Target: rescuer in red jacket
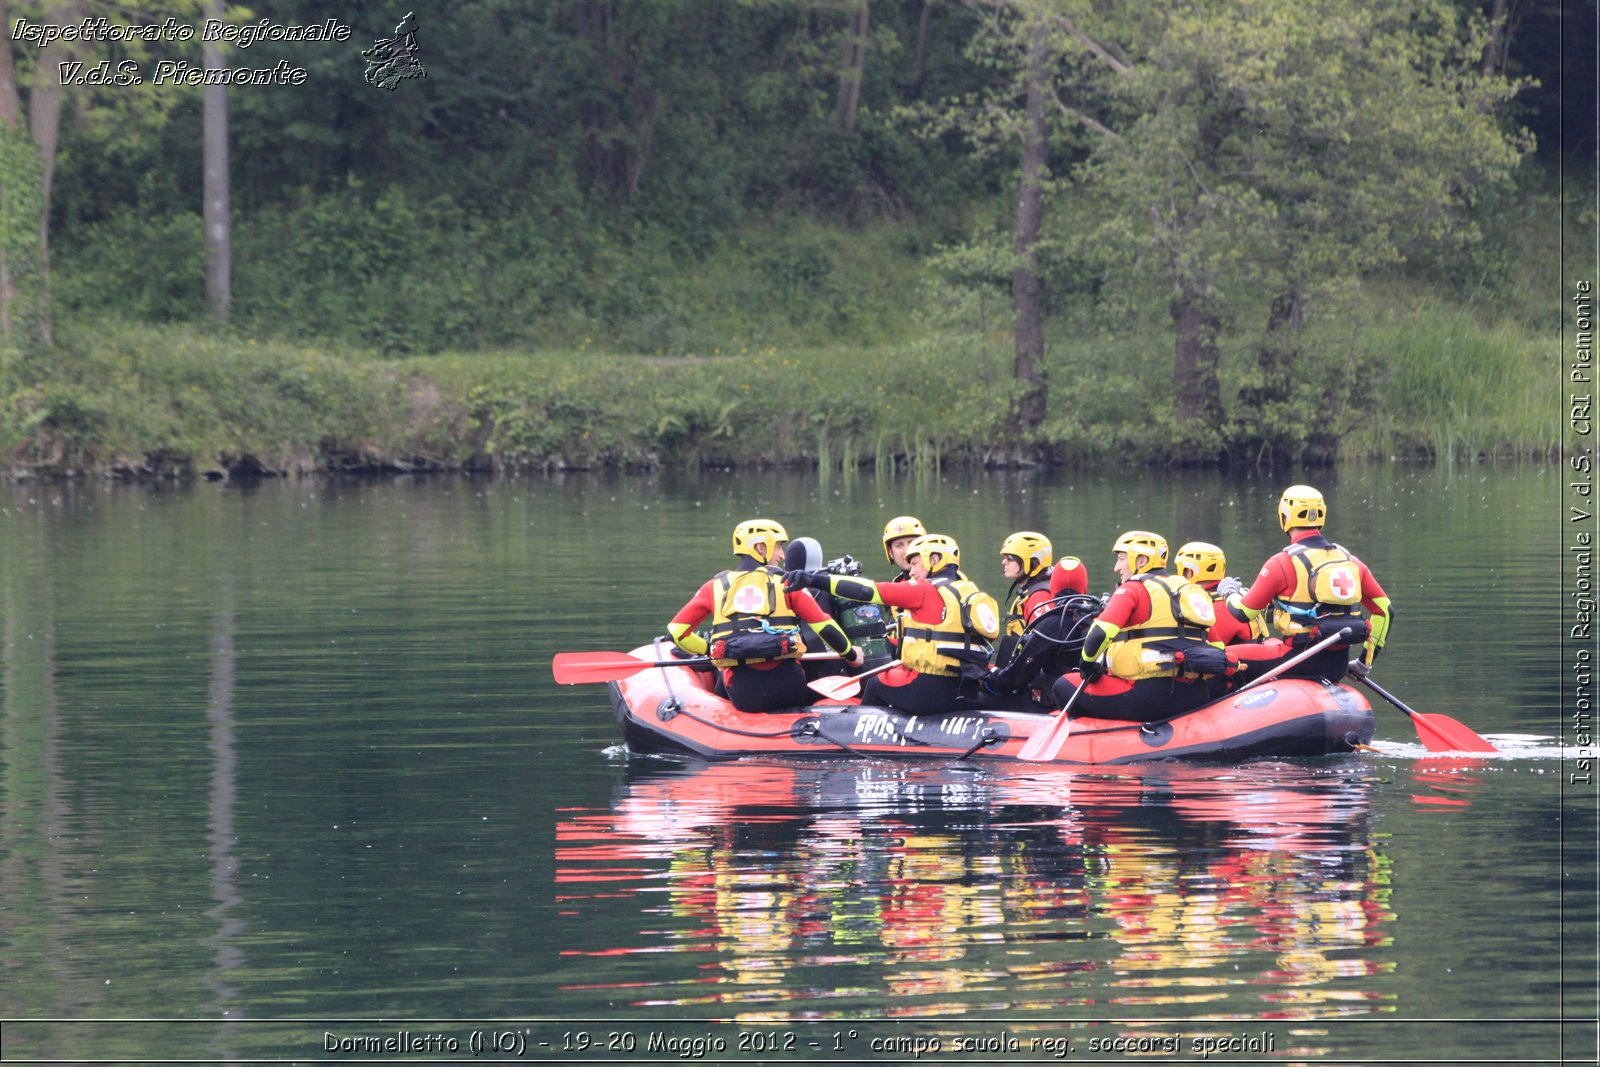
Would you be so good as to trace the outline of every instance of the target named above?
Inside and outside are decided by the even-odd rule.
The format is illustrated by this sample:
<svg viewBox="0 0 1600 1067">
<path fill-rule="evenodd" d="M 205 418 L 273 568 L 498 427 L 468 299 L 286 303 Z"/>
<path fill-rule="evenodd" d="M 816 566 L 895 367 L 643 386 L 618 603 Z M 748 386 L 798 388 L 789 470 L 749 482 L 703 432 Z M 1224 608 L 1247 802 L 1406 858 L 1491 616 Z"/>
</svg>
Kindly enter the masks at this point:
<svg viewBox="0 0 1600 1067">
<path fill-rule="evenodd" d="M 1330 634 L 1349 628 L 1352 634 L 1286 672 L 1286 676 L 1340 681 L 1348 669 L 1349 648 L 1360 643 L 1363 663 L 1369 668 L 1384 647 L 1393 616 L 1391 602 L 1366 565 L 1344 548 L 1326 539 L 1322 530 L 1328 510 L 1321 492 L 1307 485 L 1293 485 L 1283 492 L 1278 509 L 1280 528 L 1291 538 L 1289 546 L 1268 559 L 1248 590 L 1228 596 L 1227 606 L 1236 619 L 1251 622 L 1271 609 L 1272 627 L 1285 637 L 1287 648 L 1277 657 L 1250 657 L 1250 674 L 1257 674 Z"/>
<path fill-rule="evenodd" d="M 1084 688 L 1073 705 L 1073 714 L 1136 721 L 1159 719 L 1198 707 L 1213 698 L 1207 683 L 1184 667 L 1184 658 L 1191 652 L 1216 652 L 1207 639 L 1216 616 L 1210 597 L 1193 583 L 1166 570 L 1168 546 L 1164 537 L 1148 531 L 1132 530 L 1121 535 L 1113 545 L 1116 572 L 1123 580 L 1087 631 L 1079 668 L 1056 682 L 1053 693 L 1056 706 L 1064 706 L 1083 683 Z"/>
<path fill-rule="evenodd" d="M 910 581 L 877 582 L 822 572 L 792 571 L 786 576 L 786 588 L 797 590 L 810 586 L 828 589 L 835 597 L 899 608 L 903 625 L 898 665 L 865 680 L 861 696 L 862 704 L 888 706 L 919 715 L 932 715 L 956 710 L 965 697 L 975 708 L 994 642 L 1001 629 L 997 603 L 960 572 L 960 548 L 953 538 L 940 534 L 927 534 L 913 540 L 906 550 Z"/>
<path fill-rule="evenodd" d="M 783 526 L 771 520 L 759 519 L 739 523 L 732 536 L 736 565 L 707 581 L 673 618 L 666 629 L 677 647 L 692 655 L 709 655 L 731 702 L 741 711 L 762 712 L 810 704 L 814 699 L 799 659 L 806 649 L 799 632 L 802 622 L 851 665 L 860 667 L 862 656 L 841 628 L 810 595 L 785 591 L 781 565 L 788 536 Z M 709 639 L 694 631 L 709 615 L 712 621 Z"/>
</svg>

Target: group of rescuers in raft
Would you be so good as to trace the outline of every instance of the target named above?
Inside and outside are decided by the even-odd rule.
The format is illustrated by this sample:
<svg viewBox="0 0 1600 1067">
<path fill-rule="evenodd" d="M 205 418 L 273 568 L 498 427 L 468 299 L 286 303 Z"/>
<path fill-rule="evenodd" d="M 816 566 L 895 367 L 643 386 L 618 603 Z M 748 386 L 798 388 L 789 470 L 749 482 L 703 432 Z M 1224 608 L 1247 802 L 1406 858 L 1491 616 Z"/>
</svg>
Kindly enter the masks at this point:
<svg viewBox="0 0 1600 1067">
<path fill-rule="evenodd" d="M 1054 559 L 1051 542 L 1041 533 L 1019 530 L 1000 546 L 1003 572 L 1011 582 L 1005 613 L 960 570 L 960 546 L 908 515 L 889 520 L 882 533 L 885 558 L 901 572 L 884 582 L 858 577 L 860 565 L 848 556 L 825 564 L 815 539 L 790 540 L 782 524 L 764 518 L 741 522 L 732 533 L 735 566 L 709 579 L 672 619 L 667 632 L 683 655 L 708 658 L 718 689 L 741 711 L 766 713 L 816 701 L 807 683 L 821 673 L 855 673 L 894 663 L 864 678 L 859 702 L 924 715 L 980 709 L 1053 711 L 1073 701 L 1073 715 L 1143 722 L 1168 717 L 1207 704 L 1334 634 L 1349 632 L 1283 674 L 1336 682 L 1346 675 L 1350 648 L 1361 645 L 1359 672 L 1370 666 L 1385 644 L 1394 610 L 1367 565 L 1323 534 L 1327 504 L 1318 490 L 1300 484 L 1283 491 L 1277 514 L 1288 546 L 1268 559 L 1248 589 L 1226 575 L 1225 553 L 1215 544 L 1191 542 L 1181 546 L 1168 569 L 1168 542 L 1157 533 L 1130 529 L 1112 545 L 1119 585 L 1102 598 L 1088 595 L 1088 572 L 1077 557 Z M 800 660 L 821 644 L 840 658 Z M 709 617 L 709 634 L 695 630 Z"/>
</svg>

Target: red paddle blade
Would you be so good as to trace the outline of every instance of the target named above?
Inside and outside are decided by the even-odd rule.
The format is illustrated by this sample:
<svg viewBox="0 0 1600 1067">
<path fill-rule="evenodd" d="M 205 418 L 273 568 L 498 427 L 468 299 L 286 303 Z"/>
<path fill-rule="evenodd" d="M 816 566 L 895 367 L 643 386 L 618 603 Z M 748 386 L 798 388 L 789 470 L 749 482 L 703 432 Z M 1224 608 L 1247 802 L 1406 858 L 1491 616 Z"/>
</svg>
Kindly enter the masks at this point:
<svg viewBox="0 0 1600 1067">
<path fill-rule="evenodd" d="M 1439 713 L 1426 713 L 1411 711 L 1410 714 L 1420 740 L 1430 752 L 1479 752 L 1490 753 L 1499 751 L 1493 744 L 1459 721 Z"/>
<path fill-rule="evenodd" d="M 856 696 L 860 690 L 861 682 L 859 678 L 848 676 L 829 676 L 808 682 L 808 687 L 825 698 L 831 700 L 840 700 Z"/>
<path fill-rule="evenodd" d="M 552 661 L 552 673 L 557 684 L 576 684 L 612 681 L 627 677 L 657 665 L 625 653 L 602 651 L 556 653 Z"/>
<path fill-rule="evenodd" d="M 1035 731 L 1019 751 L 1018 758 L 1023 761 L 1046 762 L 1054 760 L 1070 736 L 1070 720 L 1065 710 L 1057 713 L 1047 728 Z"/>
</svg>

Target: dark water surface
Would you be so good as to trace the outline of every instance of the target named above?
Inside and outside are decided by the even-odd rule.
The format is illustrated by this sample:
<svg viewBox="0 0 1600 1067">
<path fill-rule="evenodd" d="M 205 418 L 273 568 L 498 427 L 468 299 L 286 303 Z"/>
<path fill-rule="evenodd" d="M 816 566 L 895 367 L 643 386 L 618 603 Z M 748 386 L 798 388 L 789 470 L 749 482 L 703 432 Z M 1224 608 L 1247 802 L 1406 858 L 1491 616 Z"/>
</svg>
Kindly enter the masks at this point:
<svg viewBox="0 0 1600 1067">
<path fill-rule="evenodd" d="M 879 481 L 792 475 L 261 483 L 172 489 L 94 484 L 0 488 L 0 1019 L 0 1056 L 9 1061 L 756 1062 L 1199 1062 L 1594 1062 L 1596 1046 L 1596 793 L 1577 768 L 1563 637 L 1561 471 L 1535 467 L 1406 470 L 1379 466 L 1324 476 L 1334 535 L 1370 563 L 1399 608 L 1391 648 L 1374 675 L 1416 708 L 1452 715 L 1502 743 L 1502 757 L 1430 756 L 1401 712 L 1377 704 L 1379 752 L 1335 760 L 1081 771 L 880 761 L 684 763 L 621 753 L 603 686 L 555 687 L 548 672 L 553 652 L 637 646 L 727 559 L 732 525 L 762 514 L 884 572 L 877 534 L 888 515 L 910 512 L 962 541 L 968 574 L 998 595 L 1000 538 L 1034 527 L 1089 563 L 1095 590 L 1110 588 L 1110 540 L 1127 526 L 1222 543 L 1243 578 L 1282 542 L 1272 514 L 1281 483 L 1202 475 L 952 475 Z"/>
</svg>

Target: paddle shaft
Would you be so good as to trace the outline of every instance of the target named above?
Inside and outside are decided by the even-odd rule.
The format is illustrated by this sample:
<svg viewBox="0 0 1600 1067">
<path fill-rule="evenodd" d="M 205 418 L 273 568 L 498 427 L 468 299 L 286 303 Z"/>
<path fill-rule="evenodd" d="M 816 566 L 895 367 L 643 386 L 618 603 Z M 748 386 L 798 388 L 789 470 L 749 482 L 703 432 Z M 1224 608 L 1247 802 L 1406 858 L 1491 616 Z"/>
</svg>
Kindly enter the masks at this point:
<svg viewBox="0 0 1600 1067">
<path fill-rule="evenodd" d="M 1423 744 L 1430 751 L 1499 752 L 1494 745 L 1461 722 L 1443 714 L 1419 712 L 1411 708 L 1373 681 L 1363 671 L 1351 671 L 1359 681 L 1409 717 Z"/>
<path fill-rule="evenodd" d="M 1413 717 L 1420 714 L 1405 704 L 1392 694 L 1365 675 L 1353 671 L 1355 677 L 1363 684 L 1400 710 Z"/>
<path fill-rule="evenodd" d="M 1349 637 L 1352 631 L 1347 627 L 1336 633 L 1329 635 L 1303 651 L 1277 665 L 1260 676 L 1241 685 L 1236 692 L 1240 692 L 1266 682 L 1280 675 L 1331 645 Z"/>
<path fill-rule="evenodd" d="M 1027 761 L 1050 761 L 1055 757 L 1070 735 L 1070 723 L 1069 714 L 1078 697 L 1087 688 L 1088 680 L 1081 677 L 1080 683 L 1045 732 L 1031 736 L 1018 753 L 1018 758 Z"/>
<path fill-rule="evenodd" d="M 900 665 L 900 660 L 892 660 L 886 663 L 852 676 L 843 676 L 835 678 L 819 678 L 808 683 L 808 687 L 821 695 L 830 699 L 841 699 L 856 695 L 862 680 Z"/>
<path fill-rule="evenodd" d="M 690 658 L 655 661 L 640 661 L 646 667 L 701 666 L 709 665 L 714 661 L 708 656 L 699 656 Z M 831 652 L 806 653 L 797 658 L 804 661 L 839 660 L 843 658 L 837 654 Z"/>
<path fill-rule="evenodd" d="M 552 670 L 557 684 L 576 684 L 606 682 L 624 679 L 647 669 L 683 666 L 691 667 L 706 666 L 712 664 L 712 658 L 705 656 L 678 659 L 648 660 L 622 652 L 597 651 L 557 653 L 552 660 Z M 802 658 L 809 660 L 835 660 L 840 658 L 832 652 L 806 653 Z"/>
</svg>

